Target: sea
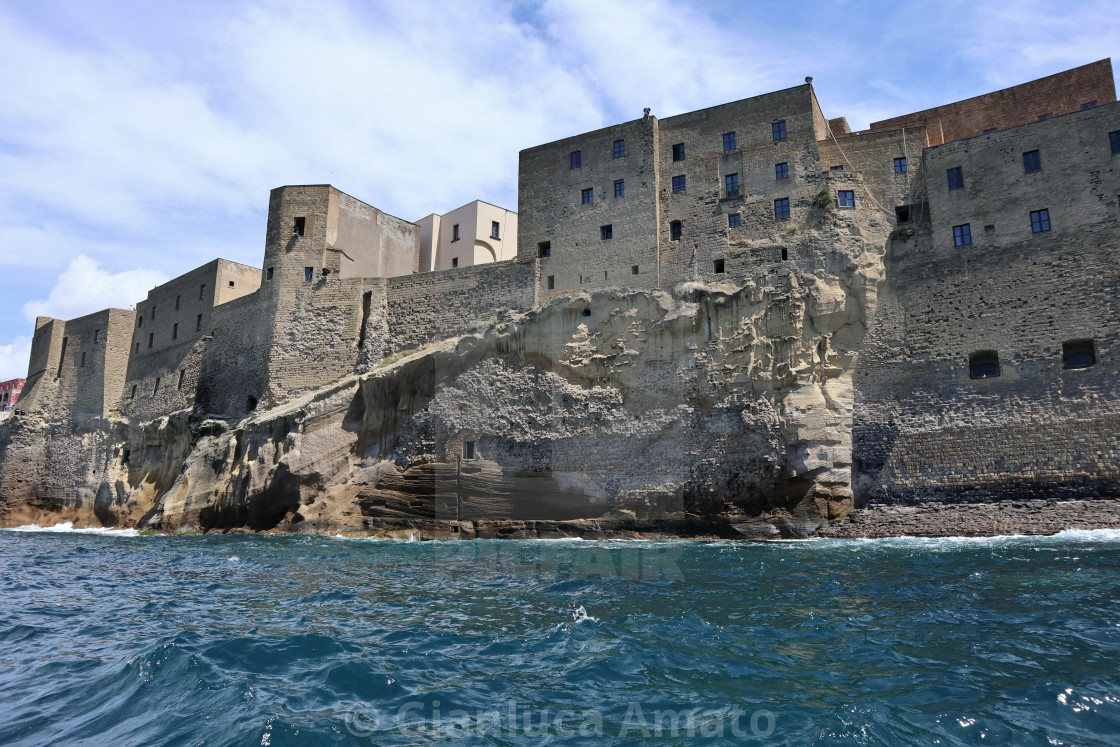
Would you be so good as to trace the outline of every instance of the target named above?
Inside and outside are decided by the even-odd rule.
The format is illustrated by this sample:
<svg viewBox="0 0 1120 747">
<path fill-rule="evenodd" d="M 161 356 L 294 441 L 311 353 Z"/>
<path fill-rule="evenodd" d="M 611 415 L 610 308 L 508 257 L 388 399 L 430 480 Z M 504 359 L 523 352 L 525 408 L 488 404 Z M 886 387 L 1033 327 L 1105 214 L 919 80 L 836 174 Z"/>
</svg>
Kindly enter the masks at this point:
<svg viewBox="0 0 1120 747">
<path fill-rule="evenodd" d="M 770 542 L 376 541 L 324 536 L 142 536 L 133 531 L 79 531 L 64 525 L 0 532 L 0 745 L 548 745 L 552 744 L 981 745 L 1120 745 L 1120 531 L 1068 532 L 1049 537 L 841 540 Z"/>
</svg>

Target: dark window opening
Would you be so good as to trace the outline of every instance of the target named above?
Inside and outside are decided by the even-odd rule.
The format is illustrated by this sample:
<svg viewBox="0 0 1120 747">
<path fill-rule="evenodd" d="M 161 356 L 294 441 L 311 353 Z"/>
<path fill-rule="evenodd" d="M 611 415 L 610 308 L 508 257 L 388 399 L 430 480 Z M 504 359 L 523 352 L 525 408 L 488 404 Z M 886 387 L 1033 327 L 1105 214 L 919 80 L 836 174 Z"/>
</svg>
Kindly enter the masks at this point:
<svg viewBox="0 0 1120 747">
<path fill-rule="evenodd" d="M 1046 120 L 1053 117 L 1052 113 L 1046 113 L 1048 114 L 1039 115 L 1037 119 L 1038 119 L 1038 121 Z"/>
<path fill-rule="evenodd" d="M 672 192 L 678 192 L 685 191 L 686 187 L 686 176 L 684 175 L 672 176 Z"/>
<path fill-rule="evenodd" d="M 854 199 L 854 190 L 838 190 L 838 207 L 854 207 L 855 202 Z"/>
<path fill-rule="evenodd" d="M 732 213 L 728 215 L 728 224 L 729 228 L 739 227 L 741 224 L 741 218 L 740 214 L 736 213 Z"/>
<path fill-rule="evenodd" d="M 581 189 L 581 204 L 592 204 L 594 200 L 594 192 L 593 188 Z"/>
<path fill-rule="evenodd" d="M 149 350 L 153 347 L 154 341 L 154 333 L 149 333 L 148 346 Z"/>
<path fill-rule="evenodd" d="M 786 131 L 786 121 L 777 121 L 772 123 L 772 130 L 773 140 L 777 141 L 785 139 L 787 134 Z"/>
<path fill-rule="evenodd" d="M 549 257 L 551 253 L 550 242 L 547 241 L 538 243 L 538 256 L 541 258 Z"/>
<path fill-rule="evenodd" d="M 964 185 L 963 174 L 961 167 L 954 167 L 947 170 L 948 189 L 953 190 L 963 188 Z"/>
<path fill-rule="evenodd" d="M 177 385 L 177 390 L 181 391 L 184 383 L 185 377 L 185 369 L 181 369 L 179 375 Z"/>
<path fill-rule="evenodd" d="M 199 300 L 205 300 L 205 291 L 206 287 L 204 283 L 203 285 L 200 286 Z"/>
<path fill-rule="evenodd" d="M 196 331 L 202 331 L 203 315 L 198 313 L 196 321 Z"/>
<path fill-rule="evenodd" d="M 581 151 L 576 151 L 571 152 L 570 157 L 570 168 L 573 169 L 580 168 L 582 159 L 581 155 Z"/>
<path fill-rule="evenodd" d="M 774 210 L 775 220 L 779 220 L 788 219 L 790 216 L 790 203 L 789 198 L 782 198 L 774 200 Z"/>
<path fill-rule="evenodd" d="M 998 352 L 989 350 L 975 352 L 969 358 L 969 364 L 970 378 L 975 379 L 991 378 L 1000 376 L 1000 370 L 998 356 Z"/>
<path fill-rule="evenodd" d="M 549 275 L 547 278 L 547 289 L 551 290 L 555 288 L 555 276 Z"/>
<path fill-rule="evenodd" d="M 160 377 L 156 377 L 153 390 L 153 395 L 154 395 L 158 393 L 161 380 Z"/>
<path fill-rule="evenodd" d="M 907 173 L 908 169 L 907 161 L 906 157 L 899 157 L 893 159 L 894 163 L 894 173 Z"/>
<path fill-rule="evenodd" d="M 971 239 L 970 224 L 964 224 L 953 227 L 954 245 L 958 246 L 971 245 Z"/>
<path fill-rule="evenodd" d="M 312 282 L 314 275 L 314 267 L 305 267 L 305 282 Z"/>
<path fill-rule="evenodd" d="M 295 217 L 293 224 L 293 234 L 302 237 L 305 231 L 305 225 L 306 221 L 305 217 Z"/>
<path fill-rule="evenodd" d="M 123 450 L 122 459 L 122 464 L 128 464 L 130 460 L 131 450 L 127 448 Z M 133 389 L 135 392 L 135 387 Z"/>
<path fill-rule="evenodd" d="M 175 306 L 175 310 L 179 310 L 180 309 L 181 301 L 181 295 L 177 295 L 176 297 Z"/>
<path fill-rule="evenodd" d="M 1041 209 L 1043 210 L 1031 211 L 1030 215 L 1033 233 L 1048 232 L 1051 228 L 1048 209 Z"/>
<path fill-rule="evenodd" d="M 1097 361 L 1094 344 L 1091 339 L 1067 341 L 1063 343 L 1063 366 L 1068 369 L 1092 367 Z"/>
<path fill-rule="evenodd" d="M 1041 171 L 1040 151 L 1036 150 L 1023 153 L 1023 157 L 1024 173 L 1035 173 Z"/>
<path fill-rule="evenodd" d="M 618 180 L 614 182 L 614 195 L 616 198 L 623 197 L 625 193 L 625 189 L 624 180 Z"/>
<path fill-rule="evenodd" d="M 725 260 L 722 258 L 713 260 L 713 272 L 716 274 L 721 274 L 725 273 Z"/>
<path fill-rule="evenodd" d="M 451 241 L 455 242 L 460 240 L 460 224 L 454 224 L 453 226 L 452 237 Z"/>
<path fill-rule="evenodd" d="M 638 275 L 639 273 L 639 265 L 633 265 L 631 269 L 632 271 L 632 275 Z"/>
<path fill-rule="evenodd" d="M 474 460 L 476 457 L 476 441 L 464 441 L 463 446 L 463 460 Z"/>
<path fill-rule="evenodd" d="M 737 173 L 725 175 L 725 181 L 726 197 L 737 197 L 739 194 L 739 177 Z"/>
<path fill-rule="evenodd" d="M 625 156 L 625 140 L 616 140 L 613 144 L 612 153 L 614 158 L 619 158 Z"/>
<path fill-rule="evenodd" d="M 1080 108 L 1081 110 L 1085 110 L 1093 108 L 1097 106 L 1098 102 L 1094 100 L 1089 102 L 1083 103 Z"/>
<path fill-rule="evenodd" d="M 173 325 L 172 340 L 176 340 L 178 336 L 178 323 L 174 323 Z"/>
<path fill-rule="evenodd" d="M 94 344 L 98 344 L 100 341 L 100 329 L 96 329 L 95 332 L 93 342 Z"/>
<path fill-rule="evenodd" d="M 233 288 L 235 287 L 235 281 L 229 281 L 228 283 L 228 287 Z"/>
<path fill-rule="evenodd" d="M 843 165 L 835 165 L 830 167 L 830 170 L 835 171 L 843 171 L 844 169 Z"/>
<path fill-rule="evenodd" d="M 255 411 L 258 405 L 258 401 L 255 396 L 249 395 L 246 401 L 246 410 L 249 412 Z"/>
<path fill-rule="evenodd" d="M 611 240 L 613 237 L 613 226 L 609 224 L 600 227 L 601 240 Z"/>
<path fill-rule="evenodd" d="M 670 222 L 670 240 L 681 240 L 683 230 L 682 227 L 682 222 L 678 220 Z"/>
<path fill-rule="evenodd" d="M 783 261 L 787 261 L 788 259 L 788 252 L 787 248 L 782 248 L 781 251 L 781 260 Z"/>
<path fill-rule="evenodd" d="M 80 363 L 80 367 L 85 367 L 86 358 L 86 354 L 84 351 L 81 355 Z"/>
<path fill-rule="evenodd" d="M 143 324 L 143 317 L 142 315 L 138 315 L 137 320 L 137 326 L 138 328 L 142 328 Z"/>
<path fill-rule="evenodd" d="M 674 162 L 685 160 L 685 146 L 682 142 L 681 144 L 676 144 L 672 146 L 672 159 Z"/>
<path fill-rule="evenodd" d="M 584 308 L 581 314 L 585 317 L 589 317 L 591 316 L 591 312 L 590 308 Z"/>
<path fill-rule="evenodd" d="M 899 222 L 907 222 L 910 220 L 911 210 L 911 206 L 907 205 L 900 205 L 895 207 L 896 216 Z"/>
<path fill-rule="evenodd" d="M 140 342 L 136 342 L 135 345 L 135 354 L 139 354 L 141 346 Z"/>
<path fill-rule="evenodd" d="M 777 163 L 775 167 L 776 179 L 781 180 L 788 178 L 788 163 Z"/>
<path fill-rule="evenodd" d="M 274 268 L 270 267 L 266 269 L 266 280 L 272 281 L 274 273 Z"/>
<path fill-rule="evenodd" d="M 1114 131 L 1109 134 L 1111 152 L 1113 155 L 1120 154 L 1120 131 Z"/>
<path fill-rule="evenodd" d="M 459 264 L 459 258 L 457 257 L 453 257 L 452 260 L 452 265 L 451 263 L 452 268 L 458 268 Z"/>
<path fill-rule="evenodd" d="M 986 224 L 984 228 L 985 233 L 994 233 L 995 229 L 995 226 L 991 224 Z"/>
<path fill-rule="evenodd" d="M 498 239 L 500 238 L 500 223 L 496 221 L 492 221 L 491 232 L 491 238 Z"/>
<path fill-rule="evenodd" d="M 137 385 L 133 385 L 131 388 L 130 397 L 130 399 L 135 399 L 135 398 L 137 391 Z"/>
<path fill-rule="evenodd" d="M 156 306 L 153 305 L 151 309 L 151 320 L 155 321 L 156 315 Z"/>
<path fill-rule="evenodd" d="M 735 132 L 724 133 L 722 137 L 723 147 L 723 151 L 729 151 L 737 149 L 736 135 Z"/>
</svg>

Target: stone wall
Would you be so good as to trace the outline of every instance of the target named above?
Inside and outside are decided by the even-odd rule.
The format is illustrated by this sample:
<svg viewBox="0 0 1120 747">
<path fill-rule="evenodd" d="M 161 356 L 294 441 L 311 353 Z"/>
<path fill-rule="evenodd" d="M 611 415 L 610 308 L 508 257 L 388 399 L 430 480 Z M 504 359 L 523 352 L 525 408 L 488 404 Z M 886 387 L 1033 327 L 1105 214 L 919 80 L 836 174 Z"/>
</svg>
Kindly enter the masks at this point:
<svg viewBox="0 0 1120 747">
<path fill-rule="evenodd" d="M 859 171 L 871 196 L 888 211 L 893 211 L 898 205 L 917 205 L 924 199 L 923 150 L 928 144 L 924 126 L 909 129 L 858 133 L 845 137 L 830 138 L 817 142 L 823 169 L 841 166 L 846 170 Z M 895 158 L 906 158 L 906 173 L 895 172 Z"/>
</svg>

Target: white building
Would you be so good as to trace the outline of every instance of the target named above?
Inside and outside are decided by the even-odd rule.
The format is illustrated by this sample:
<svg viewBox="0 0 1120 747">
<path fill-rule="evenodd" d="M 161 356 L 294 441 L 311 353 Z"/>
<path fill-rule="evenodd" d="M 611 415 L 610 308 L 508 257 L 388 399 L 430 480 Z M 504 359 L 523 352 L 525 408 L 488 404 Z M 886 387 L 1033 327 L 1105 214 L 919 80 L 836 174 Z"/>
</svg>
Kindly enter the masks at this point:
<svg viewBox="0 0 1120 747">
<path fill-rule="evenodd" d="M 415 222 L 421 227 L 420 272 L 471 266 L 516 258 L 517 252 L 517 213 L 482 201 L 477 200 L 442 215 L 432 214 Z"/>
</svg>

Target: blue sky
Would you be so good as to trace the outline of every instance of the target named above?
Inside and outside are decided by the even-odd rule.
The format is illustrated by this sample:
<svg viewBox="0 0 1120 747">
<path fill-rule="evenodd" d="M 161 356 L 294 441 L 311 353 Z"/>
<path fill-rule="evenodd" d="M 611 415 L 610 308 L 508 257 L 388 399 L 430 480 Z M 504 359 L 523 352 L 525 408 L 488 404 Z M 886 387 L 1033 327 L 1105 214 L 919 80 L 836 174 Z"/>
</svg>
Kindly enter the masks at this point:
<svg viewBox="0 0 1120 747">
<path fill-rule="evenodd" d="M 412 220 L 480 199 L 515 209 L 518 150 L 639 116 L 644 106 L 663 117 L 799 84 L 810 74 L 827 117 L 846 116 L 853 127 L 1025 81 L 1120 53 L 1120 18 L 1114 0 L 962 2 L 733 2 L 726 0 L 482 0 L 451 3 L 433 0 L 198 0 L 190 3 L 66 0 L 0 0 L 0 328 L 0 380 L 24 375 L 35 315 L 71 318 L 109 306 L 130 307 L 155 284 L 219 257 L 258 266 L 262 252 L 269 189 L 285 184 L 329 183 L 392 214 Z"/>
</svg>

